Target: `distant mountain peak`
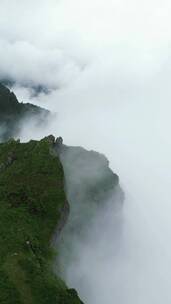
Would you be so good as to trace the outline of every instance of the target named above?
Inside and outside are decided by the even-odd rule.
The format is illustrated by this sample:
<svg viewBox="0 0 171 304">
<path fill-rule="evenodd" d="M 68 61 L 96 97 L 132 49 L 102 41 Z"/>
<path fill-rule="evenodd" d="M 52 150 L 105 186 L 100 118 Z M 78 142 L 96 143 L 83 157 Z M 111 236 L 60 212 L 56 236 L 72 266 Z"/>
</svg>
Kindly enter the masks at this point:
<svg viewBox="0 0 171 304">
<path fill-rule="evenodd" d="M 1 141 L 7 140 L 11 137 L 16 137 L 20 130 L 20 124 L 21 120 L 27 117 L 36 117 L 38 121 L 39 122 L 46 120 L 50 113 L 49 111 L 37 106 L 33 105 L 29 103 L 20 103 L 17 98 L 15 94 L 8 88 L 1 83 L 0 84 L 0 137 Z"/>
</svg>

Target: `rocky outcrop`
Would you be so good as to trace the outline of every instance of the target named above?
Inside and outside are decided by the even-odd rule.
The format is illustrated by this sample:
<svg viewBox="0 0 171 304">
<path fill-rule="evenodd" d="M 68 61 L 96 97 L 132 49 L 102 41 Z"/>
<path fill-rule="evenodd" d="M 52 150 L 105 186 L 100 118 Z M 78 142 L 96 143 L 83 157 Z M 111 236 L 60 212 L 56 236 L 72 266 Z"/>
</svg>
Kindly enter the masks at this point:
<svg viewBox="0 0 171 304">
<path fill-rule="evenodd" d="M 82 204 L 88 206 L 90 206 L 92 210 L 94 206 L 98 207 L 107 202 L 107 200 L 112 199 L 116 208 L 121 208 L 124 200 L 124 194 L 121 188 L 119 183 L 119 179 L 118 175 L 113 172 L 110 168 L 108 159 L 104 155 L 94 151 L 89 151 L 81 147 L 74 147 L 63 145 L 63 141 L 60 137 L 60 141 L 58 141 L 58 137 L 55 143 L 54 148 L 62 163 L 64 169 L 66 189 L 69 201 L 71 205 L 78 205 Z"/>
</svg>

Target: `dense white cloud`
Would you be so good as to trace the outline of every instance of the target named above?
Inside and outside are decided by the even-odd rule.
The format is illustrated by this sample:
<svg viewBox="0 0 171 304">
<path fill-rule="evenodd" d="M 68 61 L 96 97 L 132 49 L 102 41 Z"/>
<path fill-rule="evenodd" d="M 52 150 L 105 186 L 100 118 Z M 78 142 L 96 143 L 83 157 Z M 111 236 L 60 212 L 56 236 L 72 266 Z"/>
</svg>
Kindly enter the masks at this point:
<svg viewBox="0 0 171 304">
<path fill-rule="evenodd" d="M 46 133 L 52 132 L 56 135 L 62 135 L 67 144 L 80 145 L 103 152 L 108 156 L 112 167 L 120 176 L 126 195 L 124 214 L 124 235 L 122 248 L 117 257 L 112 255 L 112 236 L 113 218 L 109 216 L 109 224 L 106 228 L 106 238 L 96 239 L 95 245 L 90 248 L 88 242 L 80 248 L 78 269 L 84 278 L 84 285 L 80 287 L 80 278 L 77 272 L 68 275 L 69 284 L 77 288 L 90 304 L 116 303 L 145 304 L 161 303 L 170 304 L 171 298 L 170 286 L 171 254 L 170 240 L 171 228 L 170 219 L 171 175 L 170 171 L 171 165 L 170 115 L 171 107 L 170 103 L 171 97 L 170 85 L 171 71 L 171 5 L 170 1 L 152 0 L 139 1 L 131 0 L 73 0 L 45 1 L 1 0 L 0 7 L 0 76 L 14 78 L 17 82 L 14 89 L 20 99 L 42 105 L 58 113 L 57 119 L 47 128 Z M 35 85 L 42 84 L 53 89 L 48 95 L 42 94 L 33 98 L 31 89 L 21 86 L 26 83 Z M 31 127 L 23 129 L 22 139 L 44 136 L 46 130 L 35 130 Z M 103 252 L 105 259 L 98 258 L 96 247 Z M 106 239 L 110 245 L 108 248 Z"/>
<path fill-rule="evenodd" d="M 17 0 L 12 2 L 7 0 L 2 0 L 0 10 L 0 41 L 1 71 L 0 75 L 10 76 L 14 79 L 35 84 L 41 83 L 54 87 L 71 81 L 73 72 L 73 78 L 93 59 L 99 58 L 105 62 L 106 56 L 112 57 L 120 67 L 121 62 L 125 69 L 129 67 L 129 73 L 134 68 L 139 75 L 144 70 L 148 73 L 151 69 L 149 65 L 152 64 L 156 70 L 156 60 L 159 66 L 163 61 L 163 56 L 167 56 L 169 47 L 170 31 L 170 17 L 169 13 L 170 5 L 169 1 L 148 1 L 138 2 L 133 0 L 127 1 L 108 0 L 107 3 L 103 0 L 99 1 L 47 1 L 23 1 Z"/>
</svg>

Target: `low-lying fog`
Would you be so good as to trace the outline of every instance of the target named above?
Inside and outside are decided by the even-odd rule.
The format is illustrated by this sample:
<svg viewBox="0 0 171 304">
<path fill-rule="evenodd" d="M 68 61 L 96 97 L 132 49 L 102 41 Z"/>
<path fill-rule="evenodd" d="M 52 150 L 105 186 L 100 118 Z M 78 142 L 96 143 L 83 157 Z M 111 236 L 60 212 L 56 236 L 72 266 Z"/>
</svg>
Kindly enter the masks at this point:
<svg viewBox="0 0 171 304">
<path fill-rule="evenodd" d="M 154 104 L 144 97 L 144 101 L 127 104 L 125 103 L 113 109 L 106 107 L 104 111 L 97 108 L 91 112 L 88 121 L 84 109 L 78 118 L 73 112 L 72 118 L 68 119 L 70 132 L 63 127 L 65 141 L 70 143 L 79 144 L 90 149 L 95 149 L 105 153 L 109 159 L 112 169 L 118 173 L 120 177 L 121 184 L 125 192 L 126 197 L 123 209 L 122 226 L 122 233 L 118 234 L 119 243 L 115 233 L 115 215 L 112 203 L 103 215 L 98 216 L 92 229 L 88 233 L 86 242 L 77 244 L 77 257 L 70 266 L 66 274 L 68 284 L 78 289 L 86 303 L 118 303 L 122 304 L 129 303 L 170 303 L 171 297 L 170 287 L 171 277 L 171 260 L 170 256 L 171 252 L 169 241 L 171 231 L 170 216 L 170 191 L 171 177 L 170 170 L 171 166 L 170 155 L 169 123 L 167 119 L 169 106 L 165 101 L 164 107 L 157 106 L 158 98 Z M 74 127 L 77 122 L 79 126 L 79 132 L 84 135 L 79 139 Z M 101 125 L 100 119 L 104 120 Z"/>
</svg>

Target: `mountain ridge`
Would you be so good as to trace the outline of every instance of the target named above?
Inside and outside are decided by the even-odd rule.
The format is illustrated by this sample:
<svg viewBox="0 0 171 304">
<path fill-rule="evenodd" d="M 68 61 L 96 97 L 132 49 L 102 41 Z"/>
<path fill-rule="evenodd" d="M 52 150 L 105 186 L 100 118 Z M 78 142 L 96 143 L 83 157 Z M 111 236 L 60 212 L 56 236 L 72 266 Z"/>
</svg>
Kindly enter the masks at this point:
<svg viewBox="0 0 171 304">
<path fill-rule="evenodd" d="M 18 140 L 11 139 L 11 136 L 17 137 L 21 128 L 20 123 L 29 114 L 31 119 L 34 116 L 39 120 L 45 123 L 50 112 L 32 105 L 19 103 L 14 93 L 0 84 L 0 127 L 5 124 L 5 133 L 1 134 L 0 153 L 0 256 L 0 304 L 83 304 L 75 290 L 68 288 L 62 279 L 61 267 L 62 261 L 55 262 L 55 274 L 52 268 L 61 248 L 69 248 L 69 254 L 73 252 L 72 238 L 77 238 L 80 233 L 84 236 L 85 228 L 94 218 L 98 209 L 105 204 L 108 199 L 112 197 L 116 209 L 121 208 L 124 199 L 124 195 L 119 183 L 119 178 L 109 167 L 109 162 L 105 156 L 95 151 L 88 151 L 80 147 L 71 147 L 64 145 L 62 137 L 55 138 L 52 134 L 39 141 L 33 139 L 26 143 L 22 143 Z"/>
</svg>

